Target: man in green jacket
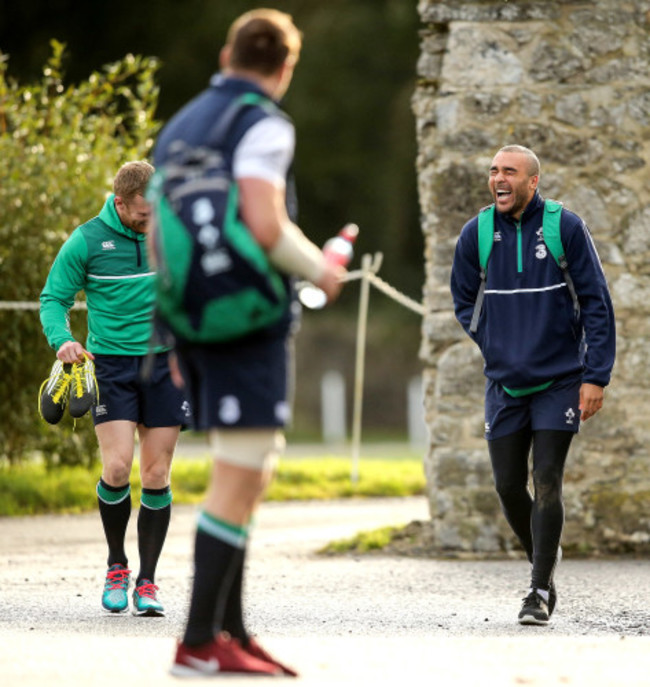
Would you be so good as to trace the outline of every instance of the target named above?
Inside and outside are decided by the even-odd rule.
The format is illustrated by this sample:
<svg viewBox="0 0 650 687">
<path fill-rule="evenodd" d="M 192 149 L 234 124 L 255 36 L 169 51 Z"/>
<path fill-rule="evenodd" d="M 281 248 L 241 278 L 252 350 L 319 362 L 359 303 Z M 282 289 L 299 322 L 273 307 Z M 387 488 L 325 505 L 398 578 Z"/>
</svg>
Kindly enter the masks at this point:
<svg viewBox="0 0 650 687">
<path fill-rule="evenodd" d="M 172 496 L 170 488 L 171 461 L 181 426 L 187 422 L 190 407 L 170 378 L 167 349 L 155 346 L 152 372 L 143 380 L 142 369 L 150 349 L 154 295 L 154 274 L 147 261 L 146 236 L 151 209 L 143 196 L 154 169 L 148 162 L 138 161 L 124 164 L 114 178 L 113 189 L 98 216 L 76 228 L 61 248 L 53 264 L 41 295 L 40 317 L 47 340 L 64 366 L 94 361 L 99 403 L 91 409 L 103 465 L 102 475 L 97 486 L 98 504 L 108 547 L 108 568 L 102 602 L 103 609 L 111 613 L 127 612 L 130 575 L 125 547 L 125 535 L 131 511 L 130 476 L 133 462 L 136 430 L 139 438 L 142 493 L 137 525 L 140 566 L 133 592 L 133 615 L 163 616 L 164 609 L 157 597 L 158 588 L 154 583 L 155 571 L 169 525 Z M 85 291 L 88 313 L 88 335 L 85 348 L 71 333 L 68 314 L 78 292 Z"/>
</svg>

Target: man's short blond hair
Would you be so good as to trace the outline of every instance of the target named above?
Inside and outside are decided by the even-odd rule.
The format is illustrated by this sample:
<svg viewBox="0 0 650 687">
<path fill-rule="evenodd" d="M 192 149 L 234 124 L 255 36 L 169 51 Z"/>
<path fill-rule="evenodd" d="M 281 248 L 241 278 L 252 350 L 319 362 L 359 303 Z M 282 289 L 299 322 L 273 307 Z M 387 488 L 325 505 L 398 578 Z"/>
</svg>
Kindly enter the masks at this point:
<svg viewBox="0 0 650 687">
<path fill-rule="evenodd" d="M 154 167 L 149 163 L 145 161 L 132 161 L 124 164 L 118 171 L 113 182 L 113 193 L 127 202 L 132 200 L 139 195 L 144 196 L 149 181 L 154 171 Z"/>
<path fill-rule="evenodd" d="M 267 76 L 276 73 L 285 62 L 295 64 L 298 60 L 302 44 L 302 33 L 294 26 L 292 15 L 276 10 L 263 8 L 249 11 L 241 16 L 230 26 L 225 44 L 231 48 L 229 66 L 235 69 L 251 71 Z"/>
</svg>

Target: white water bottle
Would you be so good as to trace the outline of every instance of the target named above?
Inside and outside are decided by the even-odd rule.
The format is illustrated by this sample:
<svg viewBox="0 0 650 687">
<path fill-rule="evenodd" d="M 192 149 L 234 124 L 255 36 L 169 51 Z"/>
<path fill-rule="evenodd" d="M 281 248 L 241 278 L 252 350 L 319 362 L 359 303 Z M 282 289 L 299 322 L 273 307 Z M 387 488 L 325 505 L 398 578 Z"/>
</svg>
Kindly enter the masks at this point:
<svg viewBox="0 0 650 687">
<path fill-rule="evenodd" d="M 354 250 L 354 243 L 360 230 L 356 224 L 350 223 L 344 226 L 337 235 L 327 240 L 322 249 L 326 261 L 334 265 L 347 266 L 352 258 Z M 303 305 L 311 309 L 321 309 L 327 303 L 327 297 L 324 291 L 310 283 L 305 283 L 298 287 L 298 298 Z"/>
</svg>

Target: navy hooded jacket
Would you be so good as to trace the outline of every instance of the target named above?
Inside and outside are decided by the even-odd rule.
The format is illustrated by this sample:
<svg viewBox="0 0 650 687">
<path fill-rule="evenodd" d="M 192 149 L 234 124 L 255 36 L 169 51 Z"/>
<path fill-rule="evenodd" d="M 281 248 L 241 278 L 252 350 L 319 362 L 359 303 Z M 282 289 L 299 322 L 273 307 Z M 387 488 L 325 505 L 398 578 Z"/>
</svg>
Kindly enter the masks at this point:
<svg viewBox="0 0 650 687">
<path fill-rule="evenodd" d="M 560 269 L 543 241 L 542 224 L 544 202 L 537 191 L 518 221 L 496 211 L 494 243 L 487 267 L 485 298 L 476 334 L 470 334 L 469 327 L 480 283 L 478 236 L 478 216 L 471 219 L 463 228 L 456 246 L 451 279 L 451 288 L 457 320 L 478 345 L 484 357 L 486 377 L 513 390 L 530 388 L 573 374 L 582 373 L 582 381 L 604 387 L 609 383 L 615 357 L 615 322 L 613 308 L 606 281 L 594 244 L 585 223 L 575 214 L 563 208 L 560 229 L 561 239 L 580 305 L 580 318 L 576 319 L 570 294 Z"/>
</svg>

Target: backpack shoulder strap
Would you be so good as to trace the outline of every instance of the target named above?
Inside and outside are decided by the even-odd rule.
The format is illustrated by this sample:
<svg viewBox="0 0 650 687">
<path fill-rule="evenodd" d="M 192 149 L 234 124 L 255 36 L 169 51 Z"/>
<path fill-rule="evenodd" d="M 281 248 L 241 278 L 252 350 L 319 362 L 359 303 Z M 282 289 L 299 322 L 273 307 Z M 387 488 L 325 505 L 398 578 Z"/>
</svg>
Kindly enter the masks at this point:
<svg viewBox="0 0 650 687">
<path fill-rule="evenodd" d="M 482 270 L 487 272 L 487 265 L 493 245 L 494 237 L 494 218 L 495 208 L 493 204 L 479 211 L 478 220 L 478 235 L 479 257 L 479 262 Z"/>
<path fill-rule="evenodd" d="M 561 259 L 564 258 L 564 249 L 561 241 L 560 226 L 562 204 L 553 200 L 545 200 L 543 216 L 543 237 L 546 245 L 559 267 Z"/>
<path fill-rule="evenodd" d="M 580 313 L 580 308 L 579 301 L 575 287 L 569 271 L 569 267 L 564 248 L 561 239 L 561 232 L 560 228 L 561 224 L 562 204 L 557 201 L 548 199 L 544 201 L 543 224 L 543 237 L 546 245 L 561 270 L 571 297 L 576 318 L 578 320 Z"/>
<path fill-rule="evenodd" d="M 260 106 L 270 114 L 274 114 L 281 113 L 281 110 L 268 98 L 260 94 L 252 92 L 242 94 L 233 100 L 219 117 L 209 132 L 207 138 L 208 144 L 217 148 L 224 143 L 229 133 L 232 126 L 242 110 L 252 106 Z"/>
<path fill-rule="evenodd" d="M 484 295 L 487 275 L 487 266 L 493 245 L 494 239 L 494 218 L 495 208 L 493 204 L 479 211 L 478 220 L 478 241 L 480 272 L 480 283 L 469 329 L 470 333 L 476 333 L 484 299 Z"/>
</svg>

